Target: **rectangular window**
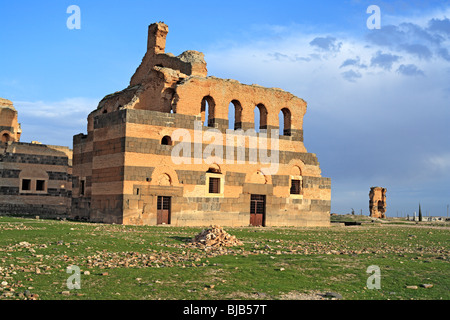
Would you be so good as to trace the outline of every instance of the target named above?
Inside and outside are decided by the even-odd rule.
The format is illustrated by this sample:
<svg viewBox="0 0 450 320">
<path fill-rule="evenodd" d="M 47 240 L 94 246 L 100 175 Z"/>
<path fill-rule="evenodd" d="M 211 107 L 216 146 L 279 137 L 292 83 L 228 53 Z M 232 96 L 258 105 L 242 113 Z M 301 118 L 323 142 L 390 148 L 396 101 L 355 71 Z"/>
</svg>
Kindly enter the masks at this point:
<svg viewBox="0 0 450 320">
<path fill-rule="evenodd" d="M 22 182 L 22 191 L 27 191 L 31 190 L 31 180 L 29 179 L 23 179 Z"/>
<path fill-rule="evenodd" d="M 45 180 L 36 180 L 36 191 L 45 191 Z"/>
<path fill-rule="evenodd" d="M 212 176 L 209 180 L 209 193 L 218 194 L 220 193 L 220 178 L 212 178 Z"/>
<path fill-rule="evenodd" d="M 299 180 L 291 180 L 291 185 L 290 194 L 297 195 L 301 194 L 300 193 L 301 187 L 301 181 Z"/>
<path fill-rule="evenodd" d="M 85 180 L 81 180 L 80 183 L 80 194 L 81 196 L 85 195 Z"/>
</svg>

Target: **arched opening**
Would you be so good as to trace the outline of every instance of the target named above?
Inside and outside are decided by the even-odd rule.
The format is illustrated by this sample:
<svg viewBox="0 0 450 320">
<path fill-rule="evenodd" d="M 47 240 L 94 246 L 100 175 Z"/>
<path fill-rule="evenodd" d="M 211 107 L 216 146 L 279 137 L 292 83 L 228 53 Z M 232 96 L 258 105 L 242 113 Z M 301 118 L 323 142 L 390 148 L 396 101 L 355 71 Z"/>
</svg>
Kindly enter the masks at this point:
<svg viewBox="0 0 450 320">
<path fill-rule="evenodd" d="M 217 195 L 223 193 L 223 178 L 222 173 L 220 167 L 216 164 L 212 164 L 208 169 L 206 173 L 206 179 L 208 190 L 208 194 L 213 195 Z"/>
<path fill-rule="evenodd" d="M 378 201 L 377 205 L 378 209 L 378 211 L 383 212 L 384 208 L 384 206 L 383 201 Z"/>
<path fill-rule="evenodd" d="M 215 111 L 215 104 L 214 99 L 210 96 L 206 96 L 202 99 L 201 106 L 201 120 L 203 125 L 207 127 L 213 127 L 214 125 Z"/>
<path fill-rule="evenodd" d="M 166 88 L 168 89 L 165 89 L 162 95 L 163 112 L 170 113 L 174 113 L 173 107 L 173 103 L 175 95 L 175 90 L 171 88 Z"/>
<path fill-rule="evenodd" d="M 284 108 L 280 111 L 279 116 L 279 129 L 280 135 L 289 136 L 291 136 L 291 113 L 289 109 L 288 108 Z"/>
<path fill-rule="evenodd" d="M 11 138 L 9 134 L 8 133 L 4 133 L 1 137 L 1 141 L 4 143 L 6 143 L 11 140 Z"/>
<path fill-rule="evenodd" d="M 161 145 L 167 145 L 171 146 L 172 144 L 172 140 L 170 136 L 164 136 L 161 141 Z"/>
<path fill-rule="evenodd" d="M 255 126 L 254 127 L 256 132 L 260 132 L 261 129 L 267 129 L 267 117 L 268 113 L 266 108 L 263 104 L 259 104 L 255 107 L 254 112 L 254 122 Z"/>
<path fill-rule="evenodd" d="M 208 173 L 210 173 L 221 174 L 221 170 L 219 166 L 216 164 L 214 164 L 210 166 L 207 172 Z"/>
<path fill-rule="evenodd" d="M 241 129 L 242 127 L 242 107 L 239 101 L 237 100 L 232 100 L 229 105 L 228 119 L 229 125 L 228 129 L 234 130 Z"/>
<path fill-rule="evenodd" d="M 105 114 L 108 112 L 107 109 L 104 109 L 102 113 Z"/>
<path fill-rule="evenodd" d="M 171 186 L 172 182 L 172 181 L 169 175 L 165 173 L 162 173 L 158 178 L 158 185 L 161 186 Z"/>
<path fill-rule="evenodd" d="M 290 186 L 290 194 L 293 195 L 302 195 L 303 181 L 302 173 L 300 167 L 299 167 L 295 165 L 291 169 L 291 174 L 290 179 L 291 177 Z"/>
</svg>

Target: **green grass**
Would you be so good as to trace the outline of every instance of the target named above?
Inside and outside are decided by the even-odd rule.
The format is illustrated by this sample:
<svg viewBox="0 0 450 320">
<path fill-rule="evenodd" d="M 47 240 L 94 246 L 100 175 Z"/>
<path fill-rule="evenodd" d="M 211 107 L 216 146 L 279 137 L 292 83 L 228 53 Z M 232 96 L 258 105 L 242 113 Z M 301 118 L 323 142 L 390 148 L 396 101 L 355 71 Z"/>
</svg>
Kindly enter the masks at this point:
<svg viewBox="0 0 450 320">
<path fill-rule="evenodd" d="M 288 293 L 295 298 L 302 294 L 334 292 L 341 294 L 345 300 L 388 299 L 433 299 L 450 299 L 450 276 L 449 253 L 450 228 L 434 228 L 430 226 L 370 224 L 359 226 L 323 228 L 225 228 L 245 245 L 221 250 L 206 250 L 188 245 L 187 240 L 193 238 L 203 228 L 105 225 L 64 221 L 0 217 L 0 283 L 6 281 L 8 285 L 0 285 L 0 299 L 22 299 L 26 289 L 41 300 L 94 299 L 120 300 L 155 299 L 284 299 Z M 381 273 L 381 289 L 368 289 L 365 284 L 369 276 L 366 271 L 370 265 L 379 266 Z M 66 267 L 76 264 L 81 270 L 81 289 L 68 289 L 66 283 L 71 274 L 66 273 Z M 433 284 L 432 288 L 421 288 L 420 284 Z M 405 288 L 411 285 L 419 286 L 417 290 Z M 70 295 L 63 295 L 62 291 L 70 291 Z"/>
</svg>

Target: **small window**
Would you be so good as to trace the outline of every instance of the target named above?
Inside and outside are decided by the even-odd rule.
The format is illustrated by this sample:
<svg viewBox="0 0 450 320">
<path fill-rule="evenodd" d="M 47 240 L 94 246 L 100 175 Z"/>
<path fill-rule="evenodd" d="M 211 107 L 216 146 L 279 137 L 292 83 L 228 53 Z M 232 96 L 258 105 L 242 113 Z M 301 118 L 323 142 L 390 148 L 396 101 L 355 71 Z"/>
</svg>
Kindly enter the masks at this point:
<svg viewBox="0 0 450 320">
<path fill-rule="evenodd" d="M 45 180 L 36 180 L 36 191 L 45 191 Z"/>
<path fill-rule="evenodd" d="M 293 180 L 295 179 L 291 180 L 291 185 L 290 194 L 297 195 L 299 195 L 301 190 L 301 181 L 299 180 Z"/>
<path fill-rule="evenodd" d="M 161 145 L 172 145 L 172 141 L 170 136 L 164 136 L 161 141 Z"/>
<path fill-rule="evenodd" d="M 22 182 L 22 190 L 25 191 L 30 191 L 31 189 L 31 180 L 29 179 L 23 179 Z"/>
<path fill-rule="evenodd" d="M 85 195 L 85 180 L 81 180 L 80 183 L 80 194 L 81 196 Z"/>
<path fill-rule="evenodd" d="M 220 193 L 220 178 L 212 178 L 212 176 L 209 180 L 209 193 L 218 194 Z"/>
</svg>

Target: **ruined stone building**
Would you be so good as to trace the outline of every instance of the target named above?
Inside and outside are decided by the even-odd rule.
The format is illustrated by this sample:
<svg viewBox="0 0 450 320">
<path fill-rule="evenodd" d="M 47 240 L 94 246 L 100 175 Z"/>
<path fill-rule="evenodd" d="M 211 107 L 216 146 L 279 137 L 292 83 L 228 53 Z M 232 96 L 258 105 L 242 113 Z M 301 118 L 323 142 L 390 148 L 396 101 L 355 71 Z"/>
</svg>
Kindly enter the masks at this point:
<svg viewBox="0 0 450 320">
<path fill-rule="evenodd" d="M 73 140 L 73 191 L 71 217 L 107 223 L 146 225 L 168 224 L 179 226 L 202 226 L 214 224 L 225 226 L 329 226 L 331 183 L 329 178 L 322 178 L 318 160 L 315 154 L 307 152 L 303 142 L 303 120 L 307 106 L 305 101 L 281 89 L 242 84 L 237 81 L 208 76 L 203 53 L 189 50 L 177 56 L 164 52 L 168 26 L 163 23 L 149 25 L 147 52 L 126 89 L 104 97 L 96 109 L 89 114 L 87 121 L 87 134 L 77 134 Z M 238 161 L 238 151 L 233 156 L 233 161 L 224 161 L 225 150 L 222 155 L 213 146 L 225 146 L 229 138 L 237 149 L 239 143 L 227 132 L 229 128 L 249 132 L 254 129 L 258 143 L 272 145 L 274 136 L 279 149 L 278 171 L 268 174 L 266 163 L 258 156 L 257 162 L 251 159 L 255 146 L 249 136 L 244 141 L 243 163 Z M 184 163 L 174 161 L 173 152 L 182 143 L 194 152 L 186 155 L 183 151 Z M 207 161 L 201 156 L 213 147 L 216 161 Z M 272 134 L 274 129 L 280 129 L 280 113 L 283 129 L 279 136 Z M 180 130 L 188 133 L 192 140 L 181 139 Z M 217 133 L 215 139 L 207 138 L 209 132 Z M 234 120 L 228 116 L 231 107 Z"/>
<path fill-rule="evenodd" d="M 386 218 L 386 194 L 387 190 L 386 188 L 376 187 L 372 187 L 369 194 L 369 199 L 370 197 L 369 203 L 370 217 L 379 218 Z"/>
<path fill-rule="evenodd" d="M 35 142 L 29 143 L 19 142 L 22 131 L 18 119 L 18 113 L 11 101 L 0 98 L 0 214 L 27 215 L 46 217 L 66 217 L 70 210 L 72 185 L 71 181 L 72 167 L 72 151 L 68 147 L 45 145 Z"/>
</svg>

